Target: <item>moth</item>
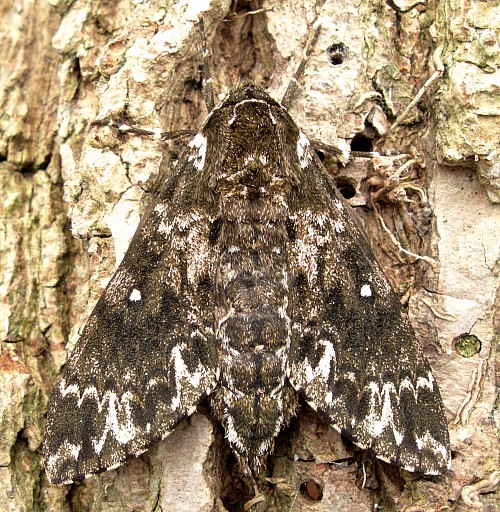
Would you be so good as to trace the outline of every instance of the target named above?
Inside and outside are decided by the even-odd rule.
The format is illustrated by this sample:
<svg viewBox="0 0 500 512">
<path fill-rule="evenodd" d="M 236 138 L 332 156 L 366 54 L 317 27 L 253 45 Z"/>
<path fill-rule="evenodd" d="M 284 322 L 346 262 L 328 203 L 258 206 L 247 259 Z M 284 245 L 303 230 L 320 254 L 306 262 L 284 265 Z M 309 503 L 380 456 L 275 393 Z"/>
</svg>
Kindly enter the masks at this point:
<svg viewBox="0 0 500 512">
<path fill-rule="evenodd" d="M 53 393 L 48 412 L 43 450 L 48 479 L 60 485 L 120 466 L 170 434 L 180 420 L 191 415 L 206 396 L 243 468 L 255 474 L 273 449 L 274 439 L 296 412 L 299 395 L 345 437 L 383 460 L 415 473 L 440 474 L 450 466 L 449 437 L 440 394 L 428 364 L 400 304 L 349 209 L 311 145 L 285 109 L 257 85 L 242 82 L 211 111 L 166 182 L 159 197 L 148 207 L 121 263 L 95 307 Z"/>
</svg>

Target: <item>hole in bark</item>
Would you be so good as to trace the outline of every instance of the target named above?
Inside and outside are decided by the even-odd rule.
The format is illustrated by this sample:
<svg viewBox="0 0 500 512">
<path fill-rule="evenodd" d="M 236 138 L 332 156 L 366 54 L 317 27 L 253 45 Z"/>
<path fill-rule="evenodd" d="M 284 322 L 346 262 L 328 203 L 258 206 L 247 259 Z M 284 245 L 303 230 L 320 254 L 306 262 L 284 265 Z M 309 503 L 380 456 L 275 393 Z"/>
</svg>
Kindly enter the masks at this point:
<svg viewBox="0 0 500 512">
<path fill-rule="evenodd" d="M 336 186 L 338 190 L 344 198 L 348 200 L 355 196 L 356 192 L 355 185 L 351 181 L 346 178 L 338 178 L 336 181 Z"/>
<path fill-rule="evenodd" d="M 454 338 L 452 345 L 457 353 L 463 357 L 468 358 L 472 357 L 480 352 L 482 345 L 481 340 L 477 336 L 466 333 L 467 334 L 462 334 Z"/>
<path fill-rule="evenodd" d="M 314 479 L 309 479 L 308 481 L 304 482 L 300 485 L 300 491 L 303 496 L 308 499 L 314 501 L 320 501 L 323 496 L 322 485 Z"/>
<path fill-rule="evenodd" d="M 347 47 L 342 43 L 334 43 L 327 48 L 326 52 L 328 56 L 330 63 L 335 66 L 342 64 L 346 60 L 347 56 Z"/>
<path fill-rule="evenodd" d="M 369 152 L 373 150 L 372 140 L 363 134 L 356 134 L 351 141 L 351 150 L 361 152 Z"/>
</svg>

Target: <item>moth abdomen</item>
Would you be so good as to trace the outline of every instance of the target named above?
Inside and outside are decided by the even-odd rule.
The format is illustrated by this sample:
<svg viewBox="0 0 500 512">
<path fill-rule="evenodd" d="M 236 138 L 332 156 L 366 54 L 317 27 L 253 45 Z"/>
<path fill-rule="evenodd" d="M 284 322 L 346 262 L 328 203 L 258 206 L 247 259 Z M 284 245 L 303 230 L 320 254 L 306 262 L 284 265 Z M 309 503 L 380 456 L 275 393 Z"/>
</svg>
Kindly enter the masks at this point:
<svg viewBox="0 0 500 512">
<path fill-rule="evenodd" d="M 221 378 L 215 409 L 225 428 L 228 439 L 237 452 L 246 459 L 254 460 L 267 454 L 272 448 L 275 437 L 289 418 L 284 412 L 285 380 L 290 338 L 290 324 L 288 314 L 288 286 L 286 268 L 285 247 L 278 251 L 272 241 L 276 237 L 269 231 L 268 250 L 256 252 L 253 248 L 243 248 L 233 245 L 221 255 L 216 286 L 217 292 L 217 310 L 221 316 L 216 335 L 220 344 Z M 262 244 L 265 238 L 261 238 L 258 243 Z"/>
<path fill-rule="evenodd" d="M 290 342 L 290 332 L 288 268 L 288 236 L 285 223 L 288 206 L 288 188 L 278 179 L 282 170 L 267 153 L 276 154 L 280 140 L 275 137 L 267 142 L 274 147 L 252 145 L 239 162 L 234 161 L 232 172 L 220 174 L 217 184 L 223 221 L 219 225 L 218 242 L 221 252 L 218 260 L 215 300 L 217 315 L 215 334 L 220 343 L 221 378 L 220 385 L 212 402 L 214 410 L 224 426 L 228 440 L 244 462 L 243 466 L 255 469 L 265 464 L 265 457 L 272 450 L 275 437 L 289 420 L 294 408 L 286 382 L 286 372 Z M 272 118 L 267 115 L 258 121 L 255 135 L 273 130 Z M 231 116 L 234 126 L 239 123 L 239 115 L 244 113 L 245 108 L 235 106 Z M 228 115 L 224 111 L 214 114 L 213 122 L 221 121 Z M 265 115 L 270 107 L 261 103 Z"/>
</svg>

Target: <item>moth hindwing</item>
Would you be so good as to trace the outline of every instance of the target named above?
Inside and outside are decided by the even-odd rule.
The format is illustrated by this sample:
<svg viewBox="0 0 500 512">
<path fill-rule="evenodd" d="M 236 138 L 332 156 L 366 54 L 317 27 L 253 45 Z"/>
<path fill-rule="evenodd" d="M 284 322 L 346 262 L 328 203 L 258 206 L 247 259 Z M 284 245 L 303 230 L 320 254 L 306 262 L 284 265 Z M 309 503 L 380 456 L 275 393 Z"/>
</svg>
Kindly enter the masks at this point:
<svg viewBox="0 0 500 512">
<path fill-rule="evenodd" d="M 210 394 L 213 413 L 222 422 L 228 439 L 243 466 L 255 471 L 273 448 L 274 439 L 295 413 L 298 393 L 345 436 L 382 459 L 411 471 L 438 474 L 450 466 L 449 438 L 441 398 L 429 366 L 395 295 L 340 195 L 307 140 L 284 108 L 260 88 L 247 82 L 233 89 L 218 107 L 209 114 L 199 133 L 194 137 L 162 193 L 144 215 L 123 260 L 95 308 L 53 394 L 47 418 L 44 447 L 46 469 L 51 483 L 66 483 L 116 467 L 171 433 L 180 419 L 193 413 L 199 401 Z"/>
</svg>

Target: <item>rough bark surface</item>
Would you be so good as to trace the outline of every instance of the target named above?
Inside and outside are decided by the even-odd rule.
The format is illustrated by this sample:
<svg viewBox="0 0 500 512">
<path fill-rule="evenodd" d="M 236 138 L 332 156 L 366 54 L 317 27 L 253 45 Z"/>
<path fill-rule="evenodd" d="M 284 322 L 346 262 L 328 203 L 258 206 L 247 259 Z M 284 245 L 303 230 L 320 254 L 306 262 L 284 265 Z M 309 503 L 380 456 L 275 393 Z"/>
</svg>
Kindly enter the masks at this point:
<svg viewBox="0 0 500 512">
<path fill-rule="evenodd" d="M 326 165 L 361 216 L 378 257 L 409 310 L 414 328 L 429 358 L 444 399 L 454 455 L 452 470 L 442 477 L 423 480 L 378 462 L 357 467 L 349 462 L 353 451 L 306 406 L 279 437 L 266 486 L 270 510 L 316 511 L 347 510 L 496 510 L 499 504 L 498 379 L 500 233 L 500 8 L 494 1 L 390 2 L 293 1 L 232 2 L 228 0 L 176 1 L 27 0 L 22 3 L 0 0 L 2 19 L 0 26 L 0 241 L 0 511 L 239 511 L 253 494 L 241 481 L 220 429 L 199 412 L 148 453 L 118 469 L 71 486 L 49 486 L 40 456 L 45 409 L 55 380 L 84 323 L 124 251 L 163 168 L 175 161 L 185 142 L 169 143 L 90 126 L 92 121 L 105 118 L 161 130 L 197 129 L 207 113 L 200 89 L 200 36 L 197 22 L 202 16 L 211 52 L 215 92 L 224 93 L 241 78 L 256 80 L 280 99 L 301 57 L 309 25 L 321 12 L 322 29 L 290 113 L 309 138 L 319 144 Z M 424 95 L 412 104 L 422 87 Z"/>
</svg>

